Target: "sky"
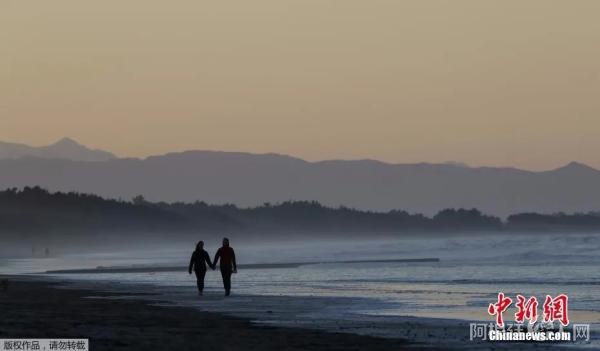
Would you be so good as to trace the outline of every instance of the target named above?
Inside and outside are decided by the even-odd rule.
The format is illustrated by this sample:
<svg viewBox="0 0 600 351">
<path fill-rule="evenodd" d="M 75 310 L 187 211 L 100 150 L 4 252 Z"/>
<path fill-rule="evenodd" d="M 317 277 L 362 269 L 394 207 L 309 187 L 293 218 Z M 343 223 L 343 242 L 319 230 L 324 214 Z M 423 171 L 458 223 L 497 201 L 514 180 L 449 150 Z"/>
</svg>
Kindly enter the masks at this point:
<svg viewBox="0 0 600 351">
<path fill-rule="evenodd" d="M 109 150 L 120 156 L 140 157 L 190 149 L 285 153 L 310 160 L 370 158 L 399 163 L 460 161 L 472 165 L 514 166 L 534 170 L 554 168 L 575 160 L 600 168 L 600 1 L 498 0 L 304 0 L 202 1 L 110 0 L 87 2 L 76 0 L 46 1 L 3 0 L 0 4 L 0 140 L 45 146 L 67 135 L 91 147 Z"/>
</svg>

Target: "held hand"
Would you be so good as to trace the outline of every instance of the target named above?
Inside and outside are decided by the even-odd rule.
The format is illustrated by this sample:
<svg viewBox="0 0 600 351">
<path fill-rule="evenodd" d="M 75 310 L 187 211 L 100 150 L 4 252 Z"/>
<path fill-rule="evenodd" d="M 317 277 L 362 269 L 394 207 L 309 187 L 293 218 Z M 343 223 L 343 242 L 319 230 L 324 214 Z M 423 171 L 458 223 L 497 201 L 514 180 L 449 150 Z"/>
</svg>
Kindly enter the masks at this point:
<svg viewBox="0 0 600 351">
<path fill-rule="evenodd" d="M 190 269 L 189 273 L 191 276 L 192 273 Z"/>
</svg>

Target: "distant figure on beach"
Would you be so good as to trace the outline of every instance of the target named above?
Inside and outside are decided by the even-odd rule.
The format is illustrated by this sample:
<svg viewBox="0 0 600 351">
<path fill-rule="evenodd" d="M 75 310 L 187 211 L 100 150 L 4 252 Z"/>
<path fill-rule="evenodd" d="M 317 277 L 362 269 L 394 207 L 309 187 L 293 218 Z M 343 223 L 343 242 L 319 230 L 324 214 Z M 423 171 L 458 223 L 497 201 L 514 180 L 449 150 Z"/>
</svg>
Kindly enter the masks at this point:
<svg viewBox="0 0 600 351">
<path fill-rule="evenodd" d="M 229 296 L 231 288 L 231 277 L 232 273 L 237 273 L 237 268 L 235 254 L 234 250 L 229 246 L 229 242 L 228 238 L 224 238 L 222 243 L 222 247 L 216 252 L 215 257 L 213 263 L 213 270 L 220 258 L 220 269 L 223 281 L 225 292 L 225 296 Z"/>
<path fill-rule="evenodd" d="M 204 283 L 205 275 L 207 270 L 206 263 L 211 269 L 215 269 L 211 263 L 209 254 L 203 249 L 204 245 L 204 241 L 199 241 L 196 246 L 195 250 L 192 254 L 189 265 L 189 274 L 191 274 L 194 269 L 197 281 L 198 294 L 203 296 Z"/>
</svg>

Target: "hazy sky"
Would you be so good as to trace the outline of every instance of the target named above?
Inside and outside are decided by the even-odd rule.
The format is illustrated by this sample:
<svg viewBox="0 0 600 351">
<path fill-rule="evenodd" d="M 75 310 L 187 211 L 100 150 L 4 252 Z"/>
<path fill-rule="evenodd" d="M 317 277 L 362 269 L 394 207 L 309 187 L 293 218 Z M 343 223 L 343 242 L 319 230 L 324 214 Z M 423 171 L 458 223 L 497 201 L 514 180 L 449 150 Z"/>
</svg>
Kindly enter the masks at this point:
<svg viewBox="0 0 600 351">
<path fill-rule="evenodd" d="M 455 0 L 439 1 L 320 0 L 184 1 L 122 0 L 85 1 L 77 0 L 46 1 L 1 0 L 0 4 L 0 140 L 43 145 L 67 135 L 89 146 L 110 150 L 122 156 L 143 156 L 187 149 L 208 149 L 287 153 L 311 160 L 335 158 L 373 158 L 395 162 L 427 162 L 463 161 L 473 165 L 511 165 L 532 169 L 549 169 L 575 159 L 600 168 L 600 1 Z"/>
</svg>

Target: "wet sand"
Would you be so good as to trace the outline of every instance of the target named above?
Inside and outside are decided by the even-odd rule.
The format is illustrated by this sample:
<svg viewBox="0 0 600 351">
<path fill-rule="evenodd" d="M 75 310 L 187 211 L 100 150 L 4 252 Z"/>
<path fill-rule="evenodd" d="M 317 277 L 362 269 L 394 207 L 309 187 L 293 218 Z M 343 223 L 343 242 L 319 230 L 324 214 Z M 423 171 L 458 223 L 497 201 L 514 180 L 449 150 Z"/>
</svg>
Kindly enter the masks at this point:
<svg viewBox="0 0 600 351">
<path fill-rule="evenodd" d="M 90 350 L 259 350 L 403 350 L 412 348 L 405 340 L 389 339 L 295 328 L 270 327 L 253 325 L 249 320 L 196 310 L 191 308 L 152 305 L 163 301 L 153 300 L 89 298 L 90 296 L 109 297 L 117 294 L 85 290 L 58 288 L 55 283 L 39 279 L 14 277 L 0 277 L 9 280 L 8 290 L 3 292 L 0 286 L 0 338 L 90 338 Z"/>
</svg>

